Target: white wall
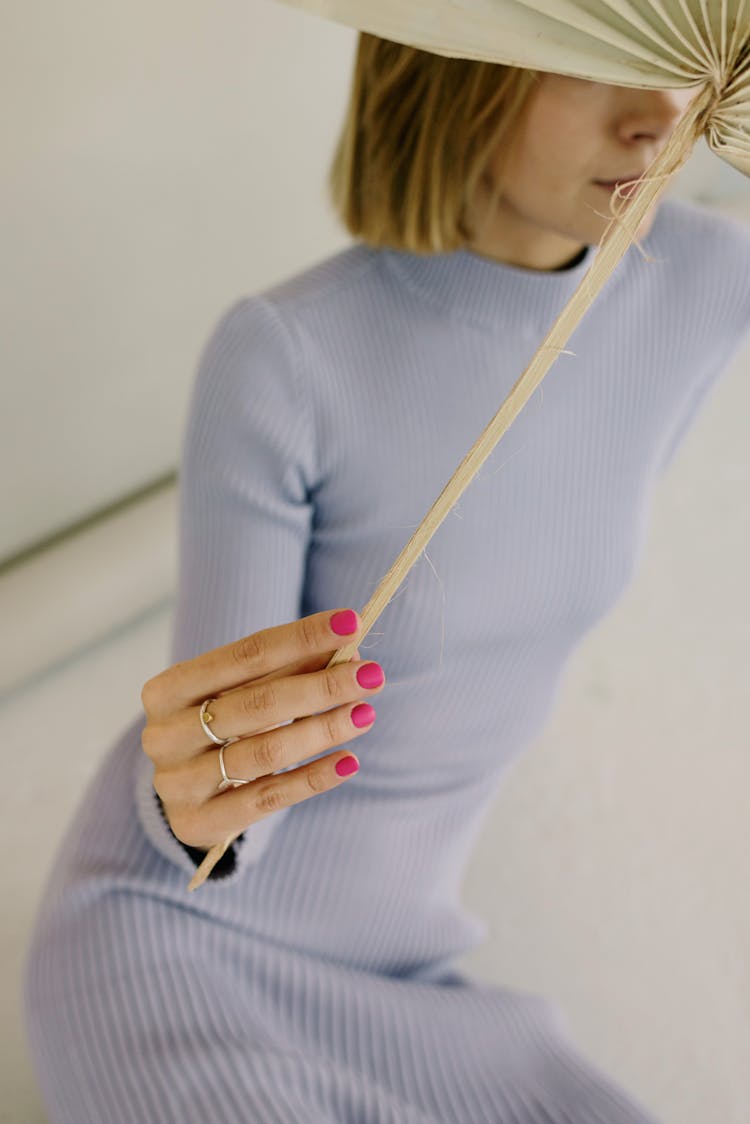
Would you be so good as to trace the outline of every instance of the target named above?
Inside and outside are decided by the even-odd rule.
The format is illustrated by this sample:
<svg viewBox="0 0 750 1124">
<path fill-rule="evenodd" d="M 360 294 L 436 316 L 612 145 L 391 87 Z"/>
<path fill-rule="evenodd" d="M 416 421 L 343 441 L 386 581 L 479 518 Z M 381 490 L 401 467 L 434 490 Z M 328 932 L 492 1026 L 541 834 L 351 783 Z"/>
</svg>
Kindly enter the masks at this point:
<svg viewBox="0 0 750 1124">
<path fill-rule="evenodd" d="M 126 5 L 45 2 L 40 5 L 6 5 L 0 37 L 3 129 L 0 211 L 2 254 L 0 305 L 3 375 L 0 385 L 0 562 L 175 469 L 196 356 L 221 311 L 241 295 L 258 290 L 350 241 L 335 223 L 322 187 L 346 101 L 356 33 L 267 0 L 235 0 L 213 5 L 191 0 L 154 4 L 142 0 Z"/>
</svg>

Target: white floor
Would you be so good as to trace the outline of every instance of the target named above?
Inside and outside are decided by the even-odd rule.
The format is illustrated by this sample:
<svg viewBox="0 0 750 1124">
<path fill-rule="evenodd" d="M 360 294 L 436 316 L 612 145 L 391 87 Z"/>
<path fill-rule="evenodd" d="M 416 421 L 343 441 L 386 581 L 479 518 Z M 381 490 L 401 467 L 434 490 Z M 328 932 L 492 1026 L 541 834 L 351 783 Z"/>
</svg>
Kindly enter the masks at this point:
<svg viewBox="0 0 750 1124">
<path fill-rule="evenodd" d="M 554 996 L 566 1010 L 586 1052 L 642 1098 L 668 1124 L 747 1124 L 750 1118 L 747 1060 L 750 1056 L 750 899 L 747 892 L 747 856 L 750 851 L 750 729 L 747 708 L 750 532 L 747 502 L 750 480 L 746 420 L 750 415 L 750 358 L 748 353 L 709 403 L 656 497 L 644 566 L 623 600 L 577 652 L 556 713 L 543 736 L 512 771 L 480 836 L 465 885 L 464 903 L 489 922 L 488 940 L 463 965 L 484 978 Z M 1 824 L 8 908 L 2 932 L 2 1028 L 0 1121 L 33 1124 L 46 1120 L 25 1054 L 18 985 L 24 945 L 46 871 L 83 785 L 116 735 L 140 709 L 140 686 L 166 664 L 172 605 L 163 605 L 9 695 L 0 708 L 7 749 Z"/>
</svg>

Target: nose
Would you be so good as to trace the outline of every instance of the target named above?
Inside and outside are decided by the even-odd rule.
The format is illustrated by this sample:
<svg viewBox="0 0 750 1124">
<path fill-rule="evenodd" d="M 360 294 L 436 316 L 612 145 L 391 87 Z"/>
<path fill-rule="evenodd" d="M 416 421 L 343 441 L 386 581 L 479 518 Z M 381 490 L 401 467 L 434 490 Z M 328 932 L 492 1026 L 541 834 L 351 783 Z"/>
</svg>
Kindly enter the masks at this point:
<svg viewBox="0 0 750 1124">
<path fill-rule="evenodd" d="M 695 87 L 691 88 L 648 90 L 629 89 L 624 99 L 618 122 L 618 133 L 621 140 L 627 143 L 635 141 L 652 141 L 658 144 L 665 142 L 691 102 L 699 91 Z"/>
</svg>

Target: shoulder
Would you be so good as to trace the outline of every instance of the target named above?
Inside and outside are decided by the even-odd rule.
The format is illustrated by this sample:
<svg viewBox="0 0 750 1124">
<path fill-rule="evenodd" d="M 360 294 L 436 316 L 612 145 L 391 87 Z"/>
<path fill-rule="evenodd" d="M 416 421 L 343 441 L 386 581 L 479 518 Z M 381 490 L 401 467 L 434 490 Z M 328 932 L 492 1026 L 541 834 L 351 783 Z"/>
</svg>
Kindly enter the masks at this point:
<svg viewBox="0 0 750 1124">
<path fill-rule="evenodd" d="M 209 353 L 247 347 L 251 342 L 255 353 L 267 351 L 293 360 L 295 347 L 292 329 L 294 322 L 308 310 L 335 311 L 336 303 L 347 293 L 350 297 L 356 291 L 359 283 L 373 277 L 380 252 L 363 244 L 357 244 L 316 262 L 301 271 L 257 292 L 238 296 L 222 309 L 213 322 L 204 351 Z"/>
<path fill-rule="evenodd" d="M 664 265 L 673 295 L 693 293 L 713 302 L 721 301 L 725 320 L 737 319 L 738 323 L 750 323 L 750 224 L 716 208 L 681 199 L 668 198 L 660 204 L 651 230 L 641 244 L 647 256 Z"/>
<path fill-rule="evenodd" d="M 666 198 L 659 206 L 650 237 L 674 244 L 678 243 L 706 249 L 707 245 L 731 253 L 735 247 L 747 265 L 747 255 L 750 250 L 750 222 L 744 222 L 727 211 L 695 201 L 676 198 Z M 747 215 L 750 221 L 750 208 Z"/>
<path fill-rule="evenodd" d="M 388 274 L 382 267 L 382 251 L 363 243 L 357 243 L 317 261 L 298 272 L 254 293 L 239 297 L 223 310 L 215 324 L 211 334 L 213 345 L 226 346 L 229 340 L 246 349 L 251 346 L 255 353 L 267 351 L 295 366 L 302 351 L 313 353 L 312 343 L 322 344 L 334 334 L 355 332 L 359 315 L 366 321 L 371 318 L 372 304 L 379 288 L 388 287 Z"/>
<path fill-rule="evenodd" d="M 357 243 L 315 262 L 301 271 L 263 290 L 257 296 L 279 312 L 300 313 L 307 308 L 316 306 L 322 309 L 327 305 L 366 288 L 377 282 L 380 251 L 364 243 Z"/>
<path fill-rule="evenodd" d="M 364 243 L 355 243 L 264 289 L 237 297 L 225 306 L 214 321 L 201 354 L 196 382 L 196 393 L 211 401 L 221 399 L 225 413 L 257 414 L 261 405 L 291 412 L 299 409 L 318 386 L 331 378 L 331 353 L 335 354 L 342 339 L 359 338 L 364 325 L 372 321 L 373 295 L 378 286 L 388 284 L 380 265 L 382 252 Z"/>
</svg>

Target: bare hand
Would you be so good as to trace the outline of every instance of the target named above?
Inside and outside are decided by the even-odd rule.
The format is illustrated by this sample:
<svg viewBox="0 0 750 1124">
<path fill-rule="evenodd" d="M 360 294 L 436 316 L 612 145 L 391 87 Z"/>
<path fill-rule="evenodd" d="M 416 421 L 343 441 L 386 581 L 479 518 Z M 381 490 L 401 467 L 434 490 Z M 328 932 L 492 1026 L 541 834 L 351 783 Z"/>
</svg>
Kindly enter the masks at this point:
<svg viewBox="0 0 750 1124">
<path fill-rule="evenodd" d="M 370 689 L 362 687 L 355 676 L 366 666 L 377 683 L 379 665 L 358 659 L 326 668 L 334 652 L 361 632 L 361 618 L 352 610 L 339 610 L 337 614 L 351 614 L 357 631 L 338 635 L 329 624 L 337 611 L 320 612 L 290 623 L 265 629 L 166 669 L 144 683 L 140 698 L 148 720 L 141 737 L 143 750 L 155 764 L 153 782 L 174 835 L 189 846 L 207 850 L 271 813 L 345 783 L 348 777 L 339 777 L 335 767 L 348 753 L 333 753 L 277 776 L 276 771 L 361 735 L 371 728 L 375 715 L 372 707 L 353 704 L 380 691 L 385 680 Z M 202 702 L 211 697 L 211 729 L 220 739 L 241 738 L 223 750 L 227 776 L 253 782 L 217 793 L 221 776 L 218 758 L 219 747 L 207 738 L 198 719 Z"/>
</svg>

